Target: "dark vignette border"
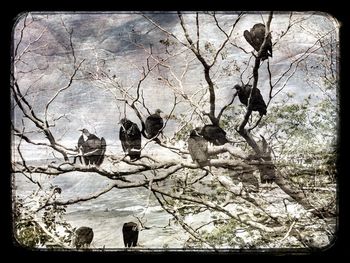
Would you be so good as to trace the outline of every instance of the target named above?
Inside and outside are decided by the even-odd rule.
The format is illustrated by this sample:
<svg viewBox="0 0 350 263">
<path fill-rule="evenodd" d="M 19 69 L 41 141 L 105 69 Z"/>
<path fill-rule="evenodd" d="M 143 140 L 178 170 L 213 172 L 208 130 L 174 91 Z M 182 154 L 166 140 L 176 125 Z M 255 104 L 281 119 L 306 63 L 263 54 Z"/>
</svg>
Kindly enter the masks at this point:
<svg viewBox="0 0 350 263">
<path fill-rule="evenodd" d="M 20 258 L 29 259 L 33 258 L 62 260 L 67 256 L 74 258 L 79 257 L 84 257 L 88 258 L 116 256 L 131 256 L 135 259 L 141 255 L 144 261 L 148 256 L 157 257 L 170 256 L 176 258 L 183 256 L 187 256 L 206 259 L 210 256 L 219 255 L 212 252 L 199 251 L 195 252 L 175 252 L 159 251 L 155 253 L 151 252 L 115 252 L 107 251 L 103 253 L 99 252 L 88 252 L 84 253 L 67 251 L 30 251 L 14 245 L 12 237 L 12 216 L 10 169 L 10 122 L 11 118 L 10 111 L 10 81 L 12 29 L 16 18 L 20 13 L 28 11 L 123 11 L 146 10 L 164 11 L 177 10 L 193 11 L 208 10 L 235 10 L 258 11 L 270 10 L 281 11 L 319 11 L 328 13 L 337 19 L 341 23 L 340 34 L 340 60 L 339 91 L 340 113 L 338 133 L 338 156 L 337 160 L 338 180 L 338 207 L 339 215 L 337 236 L 335 242 L 327 250 L 312 252 L 313 251 L 304 252 L 279 249 L 266 251 L 256 250 L 219 253 L 222 256 L 261 256 L 265 257 L 274 256 L 306 256 L 310 257 L 326 256 L 335 257 L 345 253 L 345 233 L 347 229 L 345 217 L 346 209 L 345 205 L 346 181 L 349 170 L 346 164 L 347 160 L 346 156 L 348 139 L 346 135 L 349 131 L 344 123 L 348 106 L 345 100 L 347 94 L 345 85 L 348 77 L 347 58 L 348 52 L 345 47 L 349 46 L 348 35 L 349 37 L 347 15 L 344 8 L 332 1 L 332 3 L 319 1 L 316 5 L 302 3 L 296 7 L 295 0 L 290 7 L 280 7 L 270 2 L 241 6 L 247 3 L 216 1 L 202 1 L 198 3 L 182 3 L 178 1 L 170 3 L 145 3 L 117 3 L 113 1 L 99 2 L 99 6 L 94 6 L 91 2 L 82 4 L 65 1 L 58 1 L 50 5 L 29 1 L 25 3 L 13 3 L 18 6 L 4 10 L 1 19 L 6 19 L 0 24 L 6 28 L 3 32 L 6 37 L 2 44 L 7 47 L 0 49 L 6 54 L 1 63 L 6 66 L 2 80 L 6 81 L 1 90 L 1 104 L 4 114 L 2 126 L 3 138 L 7 138 L 2 146 L 1 170 L 2 187 L 8 191 L 1 191 L 2 196 L 1 201 L 5 203 L 1 206 L 6 208 L 2 218 L 6 222 L 2 226 L 6 233 L 1 239 L 6 246 L 2 248 L 9 253 L 13 259 Z"/>
</svg>

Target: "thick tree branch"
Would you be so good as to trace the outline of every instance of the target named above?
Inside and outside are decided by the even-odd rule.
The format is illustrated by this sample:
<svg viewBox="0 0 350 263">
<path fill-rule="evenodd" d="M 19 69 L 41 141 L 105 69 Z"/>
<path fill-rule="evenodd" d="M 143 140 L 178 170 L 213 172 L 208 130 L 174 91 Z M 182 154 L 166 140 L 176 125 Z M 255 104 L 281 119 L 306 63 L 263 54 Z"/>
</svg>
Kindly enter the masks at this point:
<svg viewBox="0 0 350 263">
<path fill-rule="evenodd" d="M 271 227 L 269 227 L 260 223 L 249 220 L 243 219 L 241 219 L 239 215 L 233 213 L 221 206 L 210 201 L 207 201 L 200 198 L 191 197 L 184 194 L 175 194 L 167 192 L 166 192 L 155 186 L 152 186 L 152 190 L 157 193 L 164 195 L 177 200 L 187 201 L 195 203 L 206 206 L 207 207 L 216 211 L 218 211 L 241 223 L 262 231 L 269 233 L 276 233 L 285 232 L 285 226 Z"/>
<path fill-rule="evenodd" d="M 204 68 L 204 71 L 205 79 L 208 84 L 208 88 L 210 95 L 209 101 L 210 105 L 210 111 L 208 115 L 212 123 L 217 125 L 219 121 L 215 116 L 215 97 L 214 84 L 211 79 L 210 74 L 210 70 L 211 66 L 206 62 L 204 58 L 194 46 L 193 41 L 189 35 L 183 19 L 182 15 L 179 11 L 178 14 L 178 18 L 179 16 L 181 26 L 184 32 L 185 36 L 187 40 L 190 45 L 189 47 L 191 51 L 195 54 L 198 60 L 200 61 Z"/>
</svg>

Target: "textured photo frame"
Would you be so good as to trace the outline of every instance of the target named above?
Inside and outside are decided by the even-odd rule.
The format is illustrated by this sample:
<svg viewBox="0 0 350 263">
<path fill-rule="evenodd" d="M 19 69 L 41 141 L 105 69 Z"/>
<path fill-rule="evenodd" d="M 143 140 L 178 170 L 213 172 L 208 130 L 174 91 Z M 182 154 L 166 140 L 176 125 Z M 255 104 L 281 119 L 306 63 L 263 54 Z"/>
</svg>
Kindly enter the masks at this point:
<svg viewBox="0 0 350 263">
<path fill-rule="evenodd" d="M 334 244 L 338 226 L 337 157 L 339 101 L 338 96 L 339 74 L 339 23 L 330 15 L 318 12 L 244 12 L 236 11 L 214 12 L 154 12 L 32 12 L 20 14 L 13 28 L 11 87 L 11 140 L 13 239 L 17 246 L 39 250 L 157 252 L 171 251 L 214 252 L 271 252 L 275 251 L 303 253 L 326 250 Z"/>
</svg>

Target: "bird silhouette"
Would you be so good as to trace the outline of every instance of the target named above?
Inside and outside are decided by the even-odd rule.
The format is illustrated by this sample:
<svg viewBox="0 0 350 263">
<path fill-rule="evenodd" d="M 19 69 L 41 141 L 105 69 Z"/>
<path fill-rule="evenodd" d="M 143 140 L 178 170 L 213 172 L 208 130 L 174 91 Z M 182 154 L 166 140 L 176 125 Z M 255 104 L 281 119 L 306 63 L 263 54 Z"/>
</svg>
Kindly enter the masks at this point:
<svg viewBox="0 0 350 263">
<path fill-rule="evenodd" d="M 131 161 L 134 161 L 139 159 L 141 154 L 141 133 L 136 123 L 134 123 L 131 121 L 125 118 L 124 118 L 120 121 L 121 125 L 119 134 L 119 138 L 120 140 L 122 145 L 123 151 L 129 155 Z"/>
<path fill-rule="evenodd" d="M 159 109 L 157 109 L 153 115 L 148 116 L 145 122 L 145 130 L 149 139 L 154 138 L 154 140 L 158 143 L 160 143 L 160 140 L 157 138 L 155 138 L 159 132 L 163 127 L 164 122 L 160 114 L 161 114 L 162 111 Z"/>
<path fill-rule="evenodd" d="M 132 222 L 127 222 L 129 223 L 124 223 L 123 228 L 122 226 L 123 239 L 125 247 L 133 247 L 137 246 L 139 231 L 138 226 L 136 223 Z"/>
<path fill-rule="evenodd" d="M 85 247 L 89 247 L 93 239 L 94 235 L 93 230 L 92 228 L 83 226 L 84 227 L 80 227 L 76 230 L 75 230 L 73 238 L 73 245 L 77 248 Z"/>
<path fill-rule="evenodd" d="M 226 132 L 220 127 L 219 126 L 210 124 L 211 125 L 205 125 L 198 134 L 204 137 L 204 139 L 205 139 L 210 142 L 217 146 L 222 145 L 223 145 L 228 142 L 229 142 L 226 137 Z"/>
<path fill-rule="evenodd" d="M 250 30 L 251 31 L 245 30 L 243 34 L 247 42 L 257 51 L 259 51 L 263 43 L 265 37 L 265 33 L 266 29 L 264 24 L 260 23 L 256 23 Z M 265 61 L 268 57 L 272 57 L 272 47 L 271 34 L 269 33 L 266 40 L 266 44 L 264 49 L 262 50 L 261 55 L 261 59 Z"/>
<path fill-rule="evenodd" d="M 83 133 L 82 134 L 79 138 L 78 143 L 78 149 L 82 152 L 82 156 L 85 164 L 88 165 L 90 164 L 94 164 L 98 166 L 102 164 L 104 157 L 106 149 L 106 142 L 104 138 L 99 139 L 96 135 L 92 134 L 86 129 L 79 130 Z"/>
<path fill-rule="evenodd" d="M 267 107 L 265 102 L 261 94 L 259 89 L 257 88 L 252 91 L 252 86 L 248 84 L 244 86 L 243 87 L 237 84 L 233 87 L 237 90 L 240 102 L 246 106 L 249 106 L 252 111 L 258 111 L 260 115 L 260 116 L 265 115 L 266 115 L 267 111 Z M 250 105 L 248 105 L 248 100 L 251 92 L 252 92 Z"/>
</svg>

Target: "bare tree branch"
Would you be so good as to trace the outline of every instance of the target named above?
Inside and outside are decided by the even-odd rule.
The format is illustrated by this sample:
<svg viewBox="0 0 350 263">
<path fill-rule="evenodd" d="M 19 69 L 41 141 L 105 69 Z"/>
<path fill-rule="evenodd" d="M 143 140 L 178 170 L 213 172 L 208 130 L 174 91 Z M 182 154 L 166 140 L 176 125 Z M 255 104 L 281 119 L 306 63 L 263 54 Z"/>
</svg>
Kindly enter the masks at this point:
<svg viewBox="0 0 350 263">
<path fill-rule="evenodd" d="M 282 232 L 285 228 L 284 226 L 272 227 L 268 227 L 260 223 L 248 220 L 241 219 L 238 215 L 232 213 L 226 209 L 221 206 L 210 201 L 208 201 L 198 198 L 190 197 L 183 194 L 179 195 L 166 192 L 158 188 L 159 187 L 152 186 L 152 190 L 157 193 L 173 198 L 179 200 L 183 200 L 196 203 L 207 206 L 208 208 L 221 212 L 226 215 L 233 219 L 234 219 L 241 223 L 252 227 L 256 229 L 261 230 L 268 233 L 275 233 Z"/>
<path fill-rule="evenodd" d="M 46 207 L 54 205 L 68 205 L 75 204 L 80 202 L 87 201 L 98 198 L 100 196 L 110 191 L 119 184 L 117 183 L 119 182 L 113 182 L 115 183 L 111 183 L 101 190 L 92 194 L 88 195 L 84 197 L 79 197 L 65 201 L 60 201 L 56 200 L 52 202 L 48 202 L 41 206 L 35 211 L 38 212 Z"/>
<path fill-rule="evenodd" d="M 68 83 L 57 90 L 45 105 L 44 117 L 38 113 L 37 105 L 30 101 L 31 85 L 26 89 L 20 78 L 42 68 L 26 70 L 11 74 L 11 90 L 15 102 L 14 109 L 19 110 L 22 120 L 22 128 L 17 127 L 17 122 L 12 124 L 12 131 L 15 138 L 19 159 L 12 162 L 13 174 L 22 174 L 33 183 L 39 183 L 34 180 L 38 174 L 42 178 L 49 178 L 70 173 L 92 173 L 110 179 L 109 184 L 93 193 L 64 200 L 49 199 L 35 211 L 38 212 L 50 206 L 75 204 L 99 198 L 113 189 L 136 188 L 142 187 L 153 193 L 164 210 L 173 216 L 186 232 L 204 246 L 216 250 L 218 246 L 198 230 L 216 221 L 215 230 L 226 229 L 219 220 L 210 220 L 196 227 L 184 220 L 186 215 L 199 215 L 203 212 L 217 214 L 234 227 L 239 226 L 259 232 L 263 238 L 272 234 L 281 237 L 280 244 L 289 236 L 295 237 L 307 246 L 305 239 L 300 231 L 302 225 L 290 216 L 286 203 L 278 217 L 274 211 L 281 208 L 278 198 L 271 198 L 272 190 L 288 195 L 288 200 L 294 205 L 298 202 L 305 210 L 303 220 L 308 217 L 316 222 L 337 216 L 329 207 L 335 203 L 335 198 L 326 205 L 311 201 L 310 196 L 311 190 L 317 192 L 316 187 L 308 187 L 285 178 L 282 173 L 289 163 L 278 163 L 278 156 L 273 151 L 278 147 L 284 148 L 286 144 L 269 127 L 267 134 L 262 129 L 264 136 L 269 136 L 271 147 L 262 135 L 259 142 L 255 133 L 262 117 L 258 119 L 252 114 L 251 99 L 253 91 L 258 88 L 259 72 L 262 68 L 261 55 L 267 44 L 273 13 L 269 14 L 266 24 L 265 38 L 257 54 L 252 53 L 247 64 L 242 65 L 233 59 L 224 62 L 227 51 L 247 51 L 230 41 L 243 13 L 233 15 L 232 23 L 224 27 L 218 16 L 214 13 L 209 17 L 213 23 L 212 27 L 222 39 L 214 51 L 205 52 L 200 48 L 204 40 L 204 18 L 197 11 L 191 23 L 186 20 L 187 16 L 178 12 L 179 26 L 185 36 L 181 38 L 170 32 L 142 13 L 140 15 L 162 32 L 162 45 L 158 51 L 130 38 L 128 44 L 144 54 L 144 61 L 141 66 L 131 59 L 127 62 L 139 77 L 126 81 L 118 77 L 108 69 L 107 59 L 100 57 L 98 47 L 93 49 L 96 56 L 96 67 L 86 65 L 83 59 L 78 65 L 75 50 L 79 45 L 73 45 L 73 29 L 68 29 L 61 16 L 61 25 L 67 33 L 67 49 L 71 49 L 73 60 L 73 70 L 68 73 Z M 94 86 L 103 90 L 108 90 L 114 97 L 120 116 L 127 113 L 127 107 L 134 111 L 141 122 L 143 135 L 145 130 L 144 117 L 151 112 L 147 106 L 148 97 L 143 86 L 149 80 L 162 82 L 167 89 L 174 93 L 174 102 L 162 128 L 155 137 L 161 135 L 171 119 L 175 119 L 177 127 L 172 137 L 162 135 L 167 141 L 154 146 L 164 148 L 175 153 L 170 157 L 144 153 L 139 160 L 132 162 L 125 155 L 108 153 L 105 157 L 105 162 L 100 166 L 81 165 L 69 162 L 69 158 L 82 155 L 75 149 L 71 149 L 58 143 L 60 135 L 63 140 L 67 130 L 55 137 L 50 128 L 63 122 L 66 116 L 49 113 L 54 101 L 78 80 L 78 72 L 83 72 L 82 80 L 94 82 Z M 239 123 L 236 128 L 237 136 L 243 138 L 241 142 L 219 146 L 209 146 L 206 156 L 209 160 L 204 167 L 193 161 L 186 147 L 186 140 L 177 138 L 184 138 L 188 131 L 200 123 L 206 123 L 206 115 L 213 124 L 218 125 L 221 118 L 237 97 L 237 93 L 233 94 L 232 99 L 222 107 L 216 117 L 216 98 L 217 84 L 231 66 L 226 65 L 233 65 L 243 84 L 243 79 L 253 79 L 253 88 L 248 100 L 248 106 L 243 119 L 237 120 L 224 119 L 222 123 Z M 273 68 L 267 60 L 267 71 L 269 79 L 269 99 L 266 106 L 285 88 L 300 67 L 310 56 L 318 51 L 327 52 L 326 44 L 321 41 L 329 31 L 293 60 L 287 69 L 279 76 L 274 76 Z M 37 165 L 26 159 L 21 150 L 22 142 L 51 148 L 54 155 L 58 152 L 63 155 L 65 161 Z M 24 55 L 39 49 L 33 45 L 43 38 L 46 28 L 30 41 L 28 46 L 23 46 L 27 24 L 27 16 L 19 33 L 15 54 L 20 69 L 29 67 Z M 205 83 L 200 82 L 192 91 L 187 85 L 191 75 L 198 67 L 203 68 Z M 286 31 L 281 34 L 273 46 L 284 37 L 299 20 L 293 21 L 291 12 Z M 274 177 L 276 185 L 268 186 L 264 185 L 265 174 Z M 336 72 L 325 71 L 322 77 L 330 83 Z M 33 139 L 36 134 L 43 135 L 49 140 L 37 141 Z M 312 172 L 300 169 L 303 175 L 315 175 L 319 170 Z M 168 42 L 170 37 L 181 44 L 180 49 L 172 42 Z M 153 138 L 143 136 L 148 139 L 141 150 L 146 148 Z M 174 67 L 172 62 L 181 60 L 180 67 Z M 250 61 L 254 56 L 253 71 L 246 74 L 252 67 Z M 254 182 L 243 181 L 253 175 Z M 145 229 L 143 219 L 144 213 L 141 219 L 137 218 Z M 172 116 L 176 109 L 181 114 Z M 285 141 L 294 139 L 290 134 Z M 261 183 L 255 176 L 260 173 Z M 93 155 L 96 151 L 91 151 L 85 155 Z M 250 190 L 252 185 L 259 190 Z M 181 112 L 180 102 L 185 110 Z M 150 203 L 147 198 L 146 210 Z M 222 60 L 217 58 L 222 54 Z M 221 68 L 225 69 L 221 75 Z M 334 192 L 325 190 L 329 194 Z"/>
<path fill-rule="evenodd" d="M 218 56 L 223 49 L 224 48 L 231 37 L 234 29 L 236 25 L 239 21 L 243 14 L 244 13 L 240 13 L 235 21 L 231 27 L 229 32 L 228 34 L 223 30 L 222 29 L 219 25 L 215 15 L 214 16 L 215 21 L 217 26 L 220 30 L 222 32 L 225 34 L 226 38 L 218 49 L 210 66 L 211 67 L 215 64 Z"/>
<path fill-rule="evenodd" d="M 157 195 L 155 191 L 154 193 L 154 197 L 155 196 L 158 202 L 162 207 L 163 209 L 174 217 L 186 231 L 188 233 L 197 240 L 198 240 L 215 250 L 216 252 L 217 250 L 214 245 L 213 245 L 209 243 L 198 235 L 196 231 L 186 223 L 184 221 L 181 217 L 177 211 L 167 208 Z"/>
<path fill-rule="evenodd" d="M 185 43 L 183 42 L 172 33 L 171 33 L 162 27 L 157 23 L 153 21 L 153 20 L 142 13 L 139 14 L 144 17 L 144 18 L 150 22 L 156 27 L 168 35 L 171 36 L 178 41 L 178 42 L 187 47 L 190 47 Z"/>
<path fill-rule="evenodd" d="M 65 24 L 63 19 L 61 16 L 61 22 L 64 28 L 68 34 L 69 36 L 69 41 L 72 54 L 73 60 L 74 60 L 73 62 L 74 68 L 76 64 L 76 59 L 75 52 L 72 40 L 73 33 L 73 29 L 69 30 Z"/>
<path fill-rule="evenodd" d="M 45 117 L 45 121 L 46 127 L 50 127 L 49 126 L 47 118 L 47 115 L 50 104 L 55 100 L 60 93 L 67 89 L 72 85 L 74 78 L 80 67 L 85 60 L 84 58 L 77 66 L 74 70 L 69 80 L 67 85 L 58 90 L 54 95 L 48 102 L 45 107 L 45 114 L 44 112 Z"/>
</svg>

